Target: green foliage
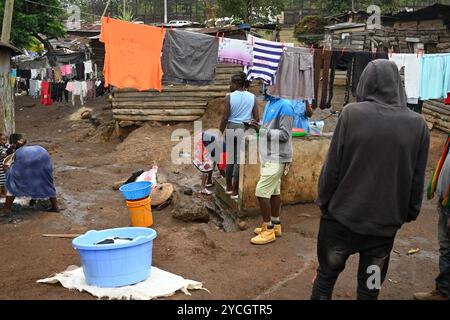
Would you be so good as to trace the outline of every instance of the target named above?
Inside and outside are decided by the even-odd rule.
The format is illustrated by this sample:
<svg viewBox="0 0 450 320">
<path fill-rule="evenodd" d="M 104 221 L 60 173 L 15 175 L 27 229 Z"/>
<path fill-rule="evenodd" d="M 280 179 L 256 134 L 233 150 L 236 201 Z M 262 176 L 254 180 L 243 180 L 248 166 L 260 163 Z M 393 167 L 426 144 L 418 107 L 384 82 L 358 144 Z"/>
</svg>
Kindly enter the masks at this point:
<svg viewBox="0 0 450 320">
<path fill-rule="evenodd" d="M 253 0 L 253 13 L 249 18 L 250 12 L 249 8 L 251 1 L 249 0 L 217 0 L 218 6 L 218 16 L 223 17 L 229 17 L 234 16 L 238 20 L 242 22 L 247 22 L 254 23 L 258 22 L 267 23 L 269 20 L 269 16 L 274 17 L 279 14 L 284 10 L 285 0 Z"/>
<path fill-rule="evenodd" d="M 37 34 L 41 34 L 48 38 L 53 38 L 63 36 L 65 33 L 64 24 L 66 13 L 62 8 L 59 0 L 33 0 L 33 2 L 37 2 L 46 5 L 46 6 L 26 2 L 23 0 L 15 0 L 14 5 L 12 25 L 11 38 L 10 42 L 20 48 L 27 48 L 34 43 L 35 43 Z M 0 12 L 3 18 L 5 0 L 0 0 Z"/>
<path fill-rule="evenodd" d="M 342 13 L 347 11 L 351 11 L 352 7 L 352 0 L 317 0 L 317 4 L 323 13 L 324 16 Z M 399 0 L 355 0 L 355 10 L 361 10 L 365 11 L 370 5 L 379 5 L 383 13 L 389 13 L 396 10 L 399 5 Z"/>
<path fill-rule="evenodd" d="M 119 13 L 116 17 L 116 18 L 127 21 L 133 21 L 133 11 L 130 5 L 129 7 L 127 4 L 128 1 L 123 1 L 123 3 L 120 7 L 119 9 Z"/>
<path fill-rule="evenodd" d="M 294 36 L 300 41 L 308 45 L 317 45 L 318 42 L 323 39 L 324 29 L 327 24 L 327 20 L 322 17 L 318 16 L 306 16 L 295 26 L 294 31 Z"/>
</svg>

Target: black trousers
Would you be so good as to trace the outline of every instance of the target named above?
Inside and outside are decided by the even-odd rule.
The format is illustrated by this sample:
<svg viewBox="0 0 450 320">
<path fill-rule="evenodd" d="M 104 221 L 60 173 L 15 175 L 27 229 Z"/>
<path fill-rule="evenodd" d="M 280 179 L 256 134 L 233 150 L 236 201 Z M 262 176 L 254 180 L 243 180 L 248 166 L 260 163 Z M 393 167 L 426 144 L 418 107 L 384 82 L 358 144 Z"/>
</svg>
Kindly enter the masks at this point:
<svg viewBox="0 0 450 320">
<path fill-rule="evenodd" d="M 345 269 L 346 262 L 351 254 L 360 253 L 358 275 L 357 300 L 375 300 L 378 298 L 380 286 L 384 281 L 388 270 L 389 260 L 395 237 L 380 237 L 356 234 L 340 223 L 334 220 L 322 218 L 320 225 L 317 248 L 319 264 L 317 271 L 317 276 L 313 286 L 311 299 L 316 300 L 330 300 L 332 297 L 333 290 L 339 274 Z"/>
</svg>

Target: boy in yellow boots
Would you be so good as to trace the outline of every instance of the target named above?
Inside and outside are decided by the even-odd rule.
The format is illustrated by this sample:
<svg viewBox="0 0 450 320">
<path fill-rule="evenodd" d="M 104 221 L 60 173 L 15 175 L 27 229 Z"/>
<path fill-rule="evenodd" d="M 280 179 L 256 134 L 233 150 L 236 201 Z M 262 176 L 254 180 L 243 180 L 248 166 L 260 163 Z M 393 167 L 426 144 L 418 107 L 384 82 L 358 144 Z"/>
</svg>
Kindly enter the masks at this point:
<svg viewBox="0 0 450 320">
<path fill-rule="evenodd" d="M 251 239 L 251 243 L 257 245 L 264 245 L 275 241 L 277 236 L 280 237 L 282 233 L 281 229 L 280 214 L 281 198 L 280 194 L 281 188 L 281 179 L 283 175 L 288 173 L 290 165 L 292 161 L 292 132 L 294 117 L 294 109 L 289 100 L 269 97 L 269 101 L 265 108 L 261 127 L 257 122 L 252 122 L 252 127 L 259 131 L 259 136 L 260 156 L 261 164 L 260 179 L 256 188 L 256 195 L 258 199 L 261 212 L 264 222 L 261 228 L 256 228 L 254 232 L 258 235 Z"/>
</svg>

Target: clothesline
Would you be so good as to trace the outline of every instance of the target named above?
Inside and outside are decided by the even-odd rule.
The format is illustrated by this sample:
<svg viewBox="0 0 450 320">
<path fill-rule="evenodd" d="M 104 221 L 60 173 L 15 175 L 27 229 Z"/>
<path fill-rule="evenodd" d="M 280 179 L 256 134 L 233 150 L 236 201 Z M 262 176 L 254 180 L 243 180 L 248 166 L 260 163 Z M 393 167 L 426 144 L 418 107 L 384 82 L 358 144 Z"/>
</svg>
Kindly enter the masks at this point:
<svg viewBox="0 0 450 320">
<path fill-rule="evenodd" d="M 217 63 L 234 63 L 244 66 L 249 80 L 261 79 L 271 86 L 267 92 L 272 95 L 292 100 L 316 99 L 322 82 L 321 107 L 329 107 L 331 103 L 335 71 L 338 65 L 347 67 L 346 96 L 344 100 L 348 102 L 350 86 L 354 97 L 360 76 L 368 63 L 375 59 L 388 59 L 395 55 L 391 47 L 388 53 L 375 49 L 371 51 L 342 48 L 336 50 L 319 49 L 312 47 L 296 47 L 292 44 L 270 41 L 250 35 L 244 40 L 225 38 L 225 33 L 216 32 L 216 36 L 170 28 L 168 32 L 163 28 L 139 25 L 103 16 L 100 41 L 105 43 L 105 85 L 112 85 L 121 88 L 131 87 L 140 90 L 156 89 L 161 92 L 163 76 L 166 82 L 199 85 L 214 84 Z M 427 68 L 432 65 L 425 60 L 439 56 L 438 63 L 446 66 L 448 57 L 449 70 L 437 67 L 432 73 L 441 83 L 434 82 L 441 92 L 431 90 L 433 98 L 439 98 L 447 87 L 446 79 L 450 79 L 450 54 L 439 54 L 417 55 L 425 66 L 416 75 L 427 75 Z M 421 98 L 416 94 L 410 98 Z M 420 64 L 416 60 L 415 69 Z M 411 54 L 407 57 L 411 63 Z M 330 82 L 328 91 L 328 78 Z M 434 97 L 437 93 L 439 97 Z"/>
</svg>

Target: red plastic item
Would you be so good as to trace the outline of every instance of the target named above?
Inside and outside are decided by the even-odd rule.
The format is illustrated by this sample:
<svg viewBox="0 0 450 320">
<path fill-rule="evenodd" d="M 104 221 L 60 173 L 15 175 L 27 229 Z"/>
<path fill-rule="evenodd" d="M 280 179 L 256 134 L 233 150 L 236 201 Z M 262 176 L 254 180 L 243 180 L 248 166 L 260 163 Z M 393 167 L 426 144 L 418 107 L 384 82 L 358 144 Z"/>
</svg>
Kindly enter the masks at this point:
<svg viewBox="0 0 450 320">
<path fill-rule="evenodd" d="M 444 100 L 444 104 L 446 105 L 450 105 L 450 93 L 448 93 L 448 97 Z"/>
</svg>

